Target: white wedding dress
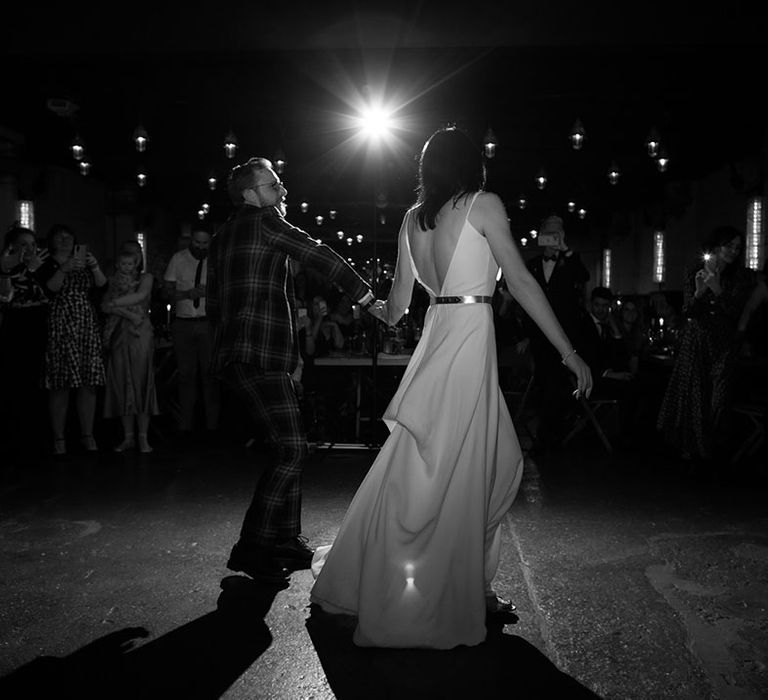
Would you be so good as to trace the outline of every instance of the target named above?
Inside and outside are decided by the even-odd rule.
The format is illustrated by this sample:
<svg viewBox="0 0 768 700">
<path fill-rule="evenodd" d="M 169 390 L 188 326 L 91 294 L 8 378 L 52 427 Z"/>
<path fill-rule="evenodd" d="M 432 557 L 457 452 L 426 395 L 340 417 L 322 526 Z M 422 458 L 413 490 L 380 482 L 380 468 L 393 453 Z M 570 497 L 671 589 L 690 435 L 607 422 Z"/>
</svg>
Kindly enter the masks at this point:
<svg viewBox="0 0 768 700">
<path fill-rule="evenodd" d="M 360 646 L 449 648 L 480 643 L 485 639 L 486 596 L 498 565 L 501 521 L 514 500 L 523 472 L 522 454 L 498 381 L 492 306 L 488 303 L 432 304 L 426 314 L 423 332 L 397 391 L 383 416 L 391 432 L 351 503 L 333 545 L 319 548 L 313 562 L 314 583 L 310 599 L 328 612 L 355 615 L 358 619 L 353 641 Z M 415 236 L 424 235 L 408 215 L 405 222 L 408 258 L 416 278 L 432 296 L 493 295 L 498 267 L 486 240 L 467 220 L 477 193 L 466 202 L 464 220 L 440 290 L 431 290 L 424 282 L 411 253 Z M 440 219 L 434 234 L 440 235 Z"/>
</svg>

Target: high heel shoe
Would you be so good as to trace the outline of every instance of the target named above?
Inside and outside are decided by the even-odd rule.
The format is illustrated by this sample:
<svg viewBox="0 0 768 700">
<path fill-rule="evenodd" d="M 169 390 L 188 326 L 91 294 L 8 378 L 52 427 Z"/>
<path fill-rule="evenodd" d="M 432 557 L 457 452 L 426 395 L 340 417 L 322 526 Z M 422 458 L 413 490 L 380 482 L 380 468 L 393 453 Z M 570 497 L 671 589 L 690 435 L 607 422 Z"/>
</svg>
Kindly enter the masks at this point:
<svg viewBox="0 0 768 700">
<path fill-rule="evenodd" d="M 63 438 L 55 438 L 52 452 L 53 456 L 65 456 L 67 452 L 66 444 L 66 440 Z"/>
<path fill-rule="evenodd" d="M 81 435 L 81 443 L 84 449 L 88 452 L 98 452 L 98 447 L 96 442 L 92 435 Z"/>
<path fill-rule="evenodd" d="M 135 443 L 134 438 L 132 434 L 128 434 L 121 443 L 114 448 L 114 452 L 120 453 L 124 452 L 135 447 Z"/>
</svg>

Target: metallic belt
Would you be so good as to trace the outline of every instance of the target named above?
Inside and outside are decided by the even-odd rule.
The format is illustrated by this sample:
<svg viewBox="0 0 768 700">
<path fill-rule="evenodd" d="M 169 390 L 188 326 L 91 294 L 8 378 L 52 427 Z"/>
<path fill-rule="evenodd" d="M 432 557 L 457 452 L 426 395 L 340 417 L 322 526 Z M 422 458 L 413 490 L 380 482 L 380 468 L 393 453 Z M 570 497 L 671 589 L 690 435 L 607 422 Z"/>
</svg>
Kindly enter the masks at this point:
<svg viewBox="0 0 768 700">
<path fill-rule="evenodd" d="M 433 304 L 462 304 L 485 303 L 492 303 L 492 296 L 487 296 L 465 295 L 463 296 L 445 296 L 435 297 Z"/>
</svg>

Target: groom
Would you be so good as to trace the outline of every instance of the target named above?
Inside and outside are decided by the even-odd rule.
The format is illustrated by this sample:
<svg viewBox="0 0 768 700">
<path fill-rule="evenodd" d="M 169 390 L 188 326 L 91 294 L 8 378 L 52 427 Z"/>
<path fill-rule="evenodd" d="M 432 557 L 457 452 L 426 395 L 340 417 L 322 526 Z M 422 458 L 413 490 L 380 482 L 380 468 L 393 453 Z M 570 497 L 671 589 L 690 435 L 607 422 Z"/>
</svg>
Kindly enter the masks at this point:
<svg viewBox="0 0 768 700">
<path fill-rule="evenodd" d="M 289 257 L 319 271 L 325 279 L 336 283 L 367 311 L 375 300 L 369 286 L 339 255 L 284 220 L 286 190 L 267 159 L 253 158 L 231 169 L 227 188 L 235 210 L 210 243 L 207 283 L 207 313 L 213 330 L 212 369 L 244 402 L 254 418 L 262 424 L 278 451 L 277 463 L 267 468 L 260 478 L 227 565 L 230 570 L 243 572 L 254 578 L 283 585 L 291 570 L 309 568 L 313 554 L 301 533 L 301 472 L 308 452 L 293 376 L 299 362 L 294 296 Z"/>
</svg>

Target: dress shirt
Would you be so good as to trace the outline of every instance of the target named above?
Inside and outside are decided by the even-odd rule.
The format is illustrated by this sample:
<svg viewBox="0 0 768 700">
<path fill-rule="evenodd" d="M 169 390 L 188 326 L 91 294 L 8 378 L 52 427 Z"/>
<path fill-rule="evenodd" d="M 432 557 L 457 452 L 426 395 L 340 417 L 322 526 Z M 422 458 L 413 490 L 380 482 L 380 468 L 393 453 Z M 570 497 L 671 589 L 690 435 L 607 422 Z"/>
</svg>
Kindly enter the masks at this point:
<svg viewBox="0 0 768 700">
<path fill-rule="evenodd" d="M 174 253 L 165 271 L 164 280 L 175 284 L 178 291 L 187 291 L 195 288 L 195 279 L 199 261 L 192 254 L 188 248 Z M 191 318 L 204 317 L 206 313 L 206 299 L 202 297 L 198 306 L 195 306 L 192 299 L 180 299 L 175 302 L 175 313 L 177 318 Z M 201 270 L 201 280 L 206 280 L 208 265 L 208 261 L 206 257 Z"/>
<path fill-rule="evenodd" d="M 552 274 L 557 263 L 557 256 L 553 259 L 549 260 L 545 258 L 542 263 L 544 278 L 548 283 Z"/>
</svg>

